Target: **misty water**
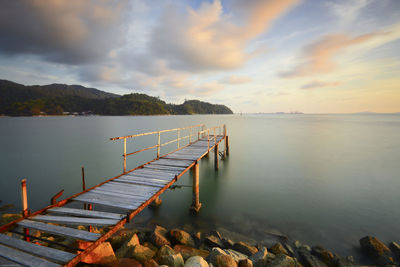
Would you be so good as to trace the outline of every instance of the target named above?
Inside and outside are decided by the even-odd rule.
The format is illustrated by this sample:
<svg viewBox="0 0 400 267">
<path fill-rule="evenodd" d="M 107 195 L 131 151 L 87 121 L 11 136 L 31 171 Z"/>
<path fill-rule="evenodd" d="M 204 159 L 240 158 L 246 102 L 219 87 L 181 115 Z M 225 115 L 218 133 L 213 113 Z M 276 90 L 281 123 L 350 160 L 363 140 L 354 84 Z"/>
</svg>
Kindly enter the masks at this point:
<svg viewBox="0 0 400 267">
<path fill-rule="evenodd" d="M 159 224 L 169 227 L 177 226 L 195 230 L 222 229 L 240 233 L 259 242 L 268 239 L 270 233 L 287 235 L 291 240 L 298 239 L 310 245 L 322 245 L 344 256 L 355 254 L 359 239 L 366 235 L 374 235 L 384 241 L 400 241 L 400 193 L 400 115 L 213 115 L 207 116 L 190 116 L 58 117 L 12 118 L 0 118 L 0 205 L 12 204 L 16 207 L 6 212 L 20 211 L 20 180 L 27 177 L 29 205 L 31 210 L 36 210 L 49 204 L 50 197 L 65 188 L 64 197 L 81 191 L 81 166 L 85 166 L 87 186 L 91 186 L 122 173 L 122 141 L 109 141 L 111 137 L 204 123 L 208 126 L 226 123 L 230 139 L 230 156 L 220 163 L 220 170 L 215 172 L 213 166 L 213 155 L 200 161 L 200 200 L 203 206 L 198 216 L 191 216 L 188 211 L 192 196 L 191 187 L 169 190 L 162 195 L 163 205 L 156 211 L 146 209 L 134 219 L 137 226 Z M 128 151 L 154 144 L 156 136 L 128 141 Z M 154 158 L 155 152 L 149 151 L 128 160 L 128 169 Z M 191 176 L 188 172 L 177 183 L 183 185 L 191 185 Z"/>
</svg>

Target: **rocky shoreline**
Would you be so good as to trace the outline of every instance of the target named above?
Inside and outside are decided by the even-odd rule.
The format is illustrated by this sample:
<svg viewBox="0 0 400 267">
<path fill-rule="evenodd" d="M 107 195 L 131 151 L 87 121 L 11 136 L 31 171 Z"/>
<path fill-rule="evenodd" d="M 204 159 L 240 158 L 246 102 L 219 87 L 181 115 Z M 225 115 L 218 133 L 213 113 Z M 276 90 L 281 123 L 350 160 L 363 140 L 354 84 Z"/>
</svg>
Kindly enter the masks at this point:
<svg viewBox="0 0 400 267">
<path fill-rule="evenodd" d="M 90 256 L 85 259 L 85 263 L 96 263 L 102 266 L 118 266 L 155 267 L 159 266 L 180 267 L 205 267 L 209 266 L 218 267 L 281 267 L 285 266 L 292 267 L 298 266 L 313 267 L 335 267 L 362 266 L 351 257 L 343 258 L 320 246 L 311 247 L 296 240 L 291 245 L 287 242 L 278 242 L 268 248 L 257 244 L 250 244 L 242 241 L 234 242 L 228 238 L 221 235 L 218 231 L 189 233 L 180 229 L 173 229 L 169 230 L 157 225 L 150 231 L 140 231 L 124 229 L 120 230 Z M 400 266 L 400 246 L 394 242 L 387 246 L 376 238 L 368 236 L 360 239 L 360 247 L 372 263 L 364 266 Z"/>
<path fill-rule="evenodd" d="M 121 267 L 131 266 L 140 267 L 155 267 L 159 266 L 180 267 L 282 267 L 286 266 L 291 267 L 301 266 L 310 267 L 339 267 L 362 266 L 400 266 L 400 245 L 394 241 L 386 245 L 375 237 L 367 236 L 360 239 L 360 249 L 364 254 L 368 264 L 356 262 L 352 256 L 342 257 L 320 246 L 310 246 L 297 241 L 292 242 L 283 237 L 272 245 L 268 247 L 256 243 L 243 240 L 232 241 L 228 235 L 223 235 L 215 230 L 208 232 L 196 232 L 190 233 L 181 229 L 172 229 L 168 230 L 162 226 L 156 225 L 150 229 L 146 228 L 140 230 L 123 228 L 117 231 L 114 235 L 88 255 L 78 266 L 98 266 Z M 43 239 L 36 244 L 54 246 L 43 241 L 47 240 L 52 241 L 80 249 L 84 249 L 89 246 L 91 242 L 78 242 L 60 237 L 59 240 L 36 231 L 34 235 Z M 21 216 L 16 214 L 5 214 L 1 217 L 3 223 Z M 95 232 L 104 233 L 103 230 L 94 229 Z M 87 229 L 83 226 L 78 226 L 78 229 Z"/>
</svg>

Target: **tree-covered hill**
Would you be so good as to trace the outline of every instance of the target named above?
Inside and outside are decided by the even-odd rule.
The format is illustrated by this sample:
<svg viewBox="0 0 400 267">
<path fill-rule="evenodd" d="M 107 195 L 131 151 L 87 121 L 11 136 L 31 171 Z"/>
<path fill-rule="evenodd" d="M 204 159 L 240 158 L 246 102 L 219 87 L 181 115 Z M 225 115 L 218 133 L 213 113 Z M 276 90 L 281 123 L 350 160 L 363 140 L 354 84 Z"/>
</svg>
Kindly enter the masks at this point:
<svg viewBox="0 0 400 267">
<path fill-rule="evenodd" d="M 170 114 L 232 114 L 232 111 L 227 107 L 223 105 L 216 105 L 196 100 L 189 100 L 180 105 L 168 104 L 156 97 L 149 96 L 145 94 L 134 93 L 122 96 L 106 92 L 93 88 L 88 88 L 78 85 L 53 84 L 41 86 L 37 85 L 31 86 L 26 86 L 6 80 L 0 80 L 0 114 L 12 116 L 51 115 L 74 114 L 88 114 L 111 115 L 147 115 Z"/>
</svg>

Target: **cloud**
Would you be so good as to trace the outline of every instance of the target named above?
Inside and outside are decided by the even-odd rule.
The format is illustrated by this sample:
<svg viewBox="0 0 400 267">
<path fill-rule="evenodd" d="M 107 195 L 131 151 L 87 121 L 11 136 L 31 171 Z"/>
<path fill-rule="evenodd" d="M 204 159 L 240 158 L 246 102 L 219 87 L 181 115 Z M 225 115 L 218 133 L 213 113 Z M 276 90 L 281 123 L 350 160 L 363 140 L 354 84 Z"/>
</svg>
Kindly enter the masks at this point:
<svg viewBox="0 0 400 267">
<path fill-rule="evenodd" d="M 8 55 L 29 54 L 37 55 L 48 61 L 66 64 L 81 64 L 100 60 L 107 56 L 112 49 L 121 45 L 124 41 L 122 22 L 125 18 L 123 13 L 128 4 L 126 0 L 116 2 L 112 1 L 78 0 L 71 1 L 67 0 L 20 0 L 18 1 L 2 1 L 0 12 L 0 53 Z"/>
<path fill-rule="evenodd" d="M 329 1 L 325 3 L 331 13 L 337 17 L 340 24 L 347 25 L 349 24 L 359 17 L 361 11 L 371 3 L 371 0 L 344 0 L 339 1 Z"/>
<path fill-rule="evenodd" d="M 303 85 L 300 89 L 313 89 L 325 87 L 336 87 L 341 85 L 343 83 L 336 81 L 332 82 L 328 82 L 316 80 L 314 80 L 308 83 Z"/>
<path fill-rule="evenodd" d="M 370 40 L 378 36 L 386 34 L 387 33 L 376 32 L 373 33 L 352 37 L 345 34 L 334 34 L 328 35 L 306 47 L 303 54 L 304 62 L 289 71 L 280 72 L 279 75 L 284 78 L 288 78 L 318 74 L 328 73 L 334 71 L 336 67 L 334 60 L 334 57 L 348 47 L 356 45 Z"/>
<path fill-rule="evenodd" d="M 251 57 L 251 53 L 246 52 L 246 46 L 249 41 L 266 31 L 272 22 L 283 14 L 297 3 L 297 0 L 283 0 L 249 1 L 243 7 L 244 25 L 239 25 L 235 24 L 231 15 L 224 12 L 221 2 L 219 0 L 215 0 L 211 3 L 203 2 L 197 10 L 189 8 L 184 13 L 179 11 L 178 7 L 172 6 L 166 9 L 161 18 L 160 22 L 153 30 L 149 44 L 150 52 L 167 61 L 170 68 L 194 72 L 214 70 L 227 70 L 236 68 L 242 65 Z"/>
<path fill-rule="evenodd" d="M 252 79 L 250 77 L 246 76 L 241 76 L 233 75 L 231 76 L 226 77 L 221 81 L 224 83 L 232 85 L 248 83 L 252 81 Z"/>
</svg>

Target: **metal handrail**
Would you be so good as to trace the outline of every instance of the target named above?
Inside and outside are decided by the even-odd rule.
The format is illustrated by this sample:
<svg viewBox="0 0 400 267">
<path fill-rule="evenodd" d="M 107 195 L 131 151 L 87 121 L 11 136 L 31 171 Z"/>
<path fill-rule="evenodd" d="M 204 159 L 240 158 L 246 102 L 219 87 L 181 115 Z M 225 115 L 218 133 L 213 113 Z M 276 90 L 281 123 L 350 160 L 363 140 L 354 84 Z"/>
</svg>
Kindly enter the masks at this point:
<svg viewBox="0 0 400 267">
<path fill-rule="evenodd" d="M 117 137 L 110 138 L 110 140 L 124 140 L 123 162 L 123 173 L 126 173 L 126 160 L 127 156 L 129 156 L 155 148 L 157 151 L 157 155 L 156 159 L 160 157 L 160 151 L 161 147 L 177 142 L 177 148 L 180 149 L 180 141 L 185 139 L 189 139 L 189 144 L 192 143 L 192 137 L 196 135 L 196 133 L 193 133 L 193 128 L 197 127 L 197 140 L 199 140 L 201 136 L 205 137 L 205 133 L 207 133 L 208 147 L 209 149 L 210 145 L 210 131 L 213 131 L 214 139 L 214 143 L 216 143 L 216 129 L 219 128 L 219 135 L 221 135 L 223 130 L 223 135 L 226 135 L 226 125 L 221 125 L 206 129 L 205 129 L 205 124 L 201 124 L 197 125 L 189 126 L 179 128 L 169 129 L 144 133 L 125 136 Z M 149 147 L 138 150 L 133 152 L 127 153 L 126 148 L 127 138 L 134 138 L 138 137 L 152 135 L 156 134 L 158 135 L 158 140 L 157 144 Z M 163 143 L 161 143 L 161 133 L 177 131 L 177 138 Z M 190 134 L 181 137 L 181 131 L 190 129 Z M 205 130 L 200 131 L 200 127 Z"/>
</svg>

